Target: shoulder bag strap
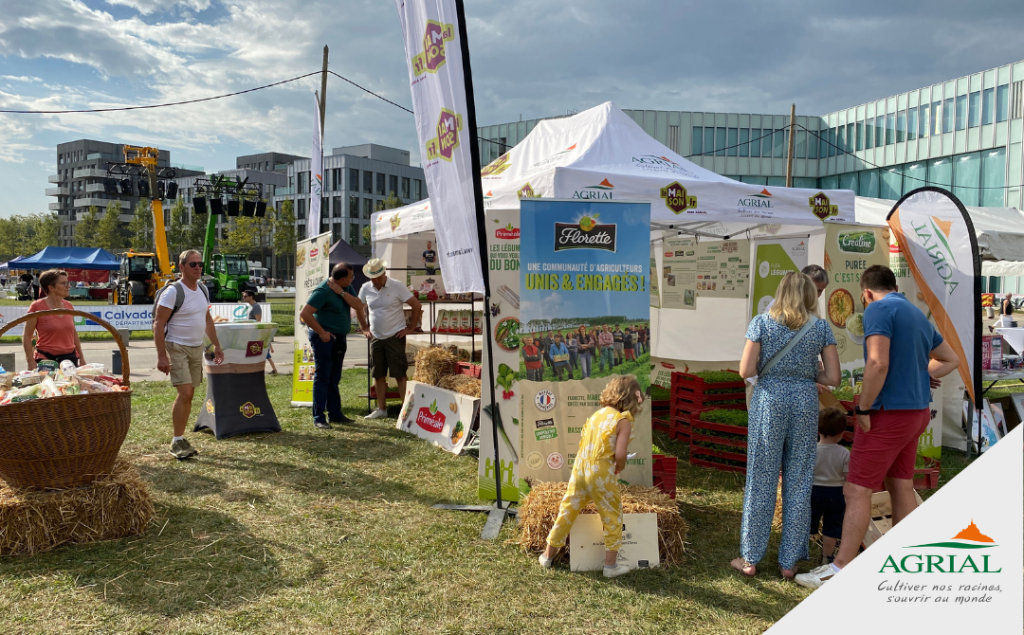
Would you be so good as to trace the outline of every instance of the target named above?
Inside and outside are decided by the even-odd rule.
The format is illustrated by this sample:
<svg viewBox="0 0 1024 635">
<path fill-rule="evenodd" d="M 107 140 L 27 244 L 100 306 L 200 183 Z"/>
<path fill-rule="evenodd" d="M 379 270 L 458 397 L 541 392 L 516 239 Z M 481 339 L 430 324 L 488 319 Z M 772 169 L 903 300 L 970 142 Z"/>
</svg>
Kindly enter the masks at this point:
<svg viewBox="0 0 1024 635">
<path fill-rule="evenodd" d="M 766 363 L 758 372 L 759 376 L 764 375 L 776 365 L 810 330 L 819 319 L 815 316 L 811 315 L 801 328 L 790 340 L 787 344 L 770 359 Z"/>
</svg>

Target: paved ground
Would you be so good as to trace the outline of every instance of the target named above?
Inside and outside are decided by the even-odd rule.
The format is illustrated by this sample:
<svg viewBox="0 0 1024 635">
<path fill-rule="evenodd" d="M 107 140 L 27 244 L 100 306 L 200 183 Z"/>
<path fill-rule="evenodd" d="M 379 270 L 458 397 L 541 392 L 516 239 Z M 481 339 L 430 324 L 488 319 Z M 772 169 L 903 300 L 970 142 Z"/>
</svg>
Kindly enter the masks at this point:
<svg viewBox="0 0 1024 635">
<path fill-rule="evenodd" d="M 131 380 L 136 381 L 164 380 L 166 376 L 156 370 L 157 355 L 153 341 L 136 341 L 128 343 L 128 351 L 131 370 Z M 283 374 L 292 374 L 293 336 L 277 336 L 273 344 L 274 352 L 272 356 L 279 372 Z M 345 358 L 345 368 L 366 367 L 367 355 L 366 338 L 360 335 L 349 335 L 348 340 L 348 351 Z M 101 362 L 109 367 L 112 362 L 112 352 L 116 347 L 112 341 L 83 342 L 83 352 L 88 362 Z M 27 367 L 23 349 L 20 344 L 0 344 L 0 353 L 14 352 L 16 356 L 16 370 L 23 370 Z M 271 370 L 268 363 L 267 370 Z"/>
</svg>

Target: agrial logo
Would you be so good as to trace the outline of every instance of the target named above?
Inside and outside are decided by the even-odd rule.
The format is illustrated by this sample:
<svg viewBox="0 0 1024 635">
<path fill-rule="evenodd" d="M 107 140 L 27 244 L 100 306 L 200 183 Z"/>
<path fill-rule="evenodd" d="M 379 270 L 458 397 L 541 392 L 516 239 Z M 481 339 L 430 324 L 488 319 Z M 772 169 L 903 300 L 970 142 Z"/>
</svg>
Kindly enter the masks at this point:
<svg viewBox="0 0 1024 635">
<path fill-rule="evenodd" d="M 920 242 L 922 247 L 927 253 L 931 264 L 947 289 L 951 297 L 959 283 L 952 279 L 956 269 L 955 259 L 948 241 L 951 233 L 952 221 L 944 221 L 933 216 L 927 220 L 931 221 L 916 224 L 912 221 L 911 226 Z"/>
<path fill-rule="evenodd" d="M 445 24 L 429 19 L 426 24 L 425 34 L 423 38 L 423 52 L 416 55 L 411 60 L 414 73 L 417 77 L 425 73 L 436 73 L 439 68 L 445 64 L 446 60 L 445 52 L 446 42 L 454 41 L 454 28 L 452 24 Z"/>
<path fill-rule="evenodd" d="M 574 192 L 572 198 L 586 199 L 590 200 L 597 199 L 613 199 L 613 195 L 614 185 L 605 177 L 600 184 L 588 186 Z"/>
<path fill-rule="evenodd" d="M 974 573 L 1000 573 L 1002 569 L 990 561 L 991 555 L 987 553 L 975 554 L 971 552 L 999 547 L 992 538 L 982 533 L 973 521 L 950 540 L 909 546 L 904 549 L 928 550 L 928 553 L 911 553 L 898 558 L 890 554 L 886 559 L 879 573 L 889 572 L 914 574 L 921 573 L 944 573 L 951 574 Z M 940 553 L 943 551 L 952 551 L 952 553 Z"/>
<path fill-rule="evenodd" d="M 771 208 L 772 194 L 765 188 L 760 193 L 747 196 L 739 199 L 738 204 L 738 208 Z"/>
<path fill-rule="evenodd" d="M 829 217 L 838 215 L 838 205 L 832 205 L 828 196 L 824 192 L 820 191 L 809 199 L 809 205 L 814 216 L 823 221 Z"/>
<path fill-rule="evenodd" d="M 697 204 L 697 197 L 688 195 L 686 188 L 676 181 L 669 185 L 660 189 L 660 195 L 665 201 L 666 207 L 673 211 L 675 214 L 679 214 L 688 209 L 696 208 Z"/>
<path fill-rule="evenodd" d="M 631 162 L 634 167 L 649 172 L 663 173 L 668 172 L 686 176 L 695 177 L 695 174 L 690 170 L 672 160 L 667 157 L 657 155 L 649 154 L 647 155 L 635 156 L 631 158 Z"/>
<path fill-rule="evenodd" d="M 426 151 L 428 160 L 439 158 L 451 162 L 455 147 L 459 147 L 460 143 L 459 132 L 462 128 L 462 117 L 454 112 L 442 107 L 436 127 L 437 137 L 431 139 L 426 142 Z"/>
</svg>

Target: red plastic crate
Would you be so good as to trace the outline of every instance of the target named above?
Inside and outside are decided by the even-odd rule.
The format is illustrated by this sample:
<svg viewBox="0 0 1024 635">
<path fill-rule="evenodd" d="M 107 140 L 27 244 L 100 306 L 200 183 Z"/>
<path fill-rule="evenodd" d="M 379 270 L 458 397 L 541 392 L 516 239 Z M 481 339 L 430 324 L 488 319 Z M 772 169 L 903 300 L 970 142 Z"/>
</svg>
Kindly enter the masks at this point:
<svg viewBox="0 0 1024 635">
<path fill-rule="evenodd" d="M 692 444 L 696 442 L 712 443 L 716 444 L 729 446 L 741 449 L 745 452 L 747 448 L 747 441 L 739 439 L 712 436 L 699 433 L 697 429 L 692 429 L 690 437 L 692 451 Z"/>
<path fill-rule="evenodd" d="M 935 489 L 939 487 L 940 469 L 940 461 L 935 459 L 924 457 L 930 465 L 924 468 L 915 468 L 914 472 L 913 483 L 915 489 Z"/>
<path fill-rule="evenodd" d="M 736 382 L 730 382 L 708 383 L 698 376 L 686 373 L 672 373 L 671 378 L 671 392 L 674 396 L 682 392 L 687 392 L 695 394 L 702 394 L 709 390 L 716 390 L 735 389 L 738 394 L 745 397 L 745 382 L 741 380 Z"/>
<path fill-rule="evenodd" d="M 695 466 L 709 468 L 724 471 L 734 472 L 742 474 L 746 474 L 746 468 L 743 467 L 725 464 L 699 459 L 691 455 L 690 460 L 690 464 Z"/>
<path fill-rule="evenodd" d="M 672 429 L 672 423 L 670 419 L 666 418 L 652 418 L 652 429 L 666 433 L 670 433 Z"/>
<path fill-rule="evenodd" d="M 457 362 L 459 373 L 479 379 L 482 373 L 482 366 L 465 362 Z"/>
</svg>

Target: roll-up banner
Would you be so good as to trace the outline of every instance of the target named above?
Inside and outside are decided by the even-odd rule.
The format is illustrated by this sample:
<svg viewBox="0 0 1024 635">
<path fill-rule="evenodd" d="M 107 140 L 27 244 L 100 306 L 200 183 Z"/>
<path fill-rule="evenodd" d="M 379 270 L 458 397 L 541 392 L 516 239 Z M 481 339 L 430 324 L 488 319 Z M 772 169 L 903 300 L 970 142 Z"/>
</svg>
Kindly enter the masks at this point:
<svg viewBox="0 0 1024 635">
<path fill-rule="evenodd" d="M 313 289 L 326 280 L 329 272 L 330 233 L 324 233 L 311 239 L 299 241 L 296 248 L 296 288 L 294 329 L 292 406 L 303 407 L 312 405 L 313 372 L 315 365 L 312 348 L 309 346 L 307 329 L 301 320 L 300 313 Z"/>
<path fill-rule="evenodd" d="M 972 221 L 961 202 L 951 193 L 940 188 L 926 187 L 912 191 L 897 202 L 888 216 L 888 222 L 941 335 L 949 343 L 960 360 L 959 373 L 973 403 L 980 408 L 981 380 L 981 269 L 976 236 Z"/>
<path fill-rule="evenodd" d="M 520 327 L 519 398 L 521 402 L 519 479 L 531 477 L 544 481 L 568 481 L 586 420 L 600 408 L 599 395 L 610 380 L 621 375 L 634 375 L 645 392 L 650 384 L 650 352 L 638 345 L 638 335 L 649 328 L 650 204 L 646 202 L 608 202 L 524 199 L 521 205 Z M 652 485 L 650 407 L 635 418 L 635 439 L 629 450 L 635 454 L 619 477 L 622 483 Z"/>
<path fill-rule="evenodd" d="M 476 147 L 475 121 L 464 24 L 460 24 L 458 0 L 396 0 L 404 38 L 414 112 L 423 167 L 430 196 L 441 266 L 450 293 L 485 292 L 477 222 L 478 210 L 483 214 L 482 191 L 478 193 L 480 167 L 473 157 Z"/>
<path fill-rule="evenodd" d="M 773 301 L 779 284 L 786 273 L 799 271 L 808 264 L 807 237 L 801 238 L 755 239 L 755 258 L 751 273 L 753 280 L 750 306 L 752 317 L 764 312 Z"/>
</svg>

